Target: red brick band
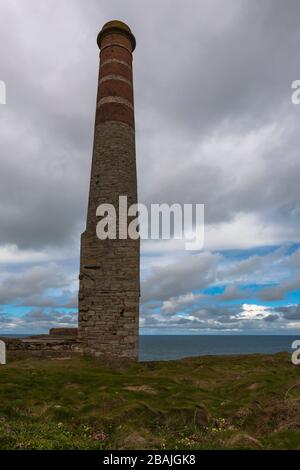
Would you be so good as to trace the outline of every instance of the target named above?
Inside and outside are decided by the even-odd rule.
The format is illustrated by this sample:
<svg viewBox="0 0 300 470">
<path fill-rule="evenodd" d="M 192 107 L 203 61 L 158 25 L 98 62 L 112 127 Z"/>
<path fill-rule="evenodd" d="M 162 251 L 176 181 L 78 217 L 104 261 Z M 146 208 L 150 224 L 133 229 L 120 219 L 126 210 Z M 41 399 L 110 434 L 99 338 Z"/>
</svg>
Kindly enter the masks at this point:
<svg viewBox="0 0 300 470">
<path fill-rule="evenodd" d="M 126 105 L 122 103 L 112 102 L 107 103 L 100 104 L 102 106 L 97 107 L 96 118 L 95 122 L 96 126 L 100 123 L 111 121 L 121 122 L 126 124 L 134 129 L 135 125 L 134 118 L 134 111 Z"/>
<path fill-rule="evenodd" d="M 124 65 L 130 69 L 131 71 L 131 65 L 130 65 L 127 63 L 123 61 L 113 58 L 111 59 L 109 59 L 105 61 L 100 64 L 100 67 L 102 67 L 108 64 L 112 63 L 116 63 Z"/>
<path fill-rule="evenodd" d="M 103 104 L 110 103 L 119 103 L 125 106 L 127 106 L 131 109 L 133 110 L 133 105 L 131 102 L 124 98 L 119 96 L 107 96 L 102 98 L 98 101 L 97 106 L 98 107 L 102 106 Z"/>
<path fill-rule="evenodd" d="M 117 75 L 122 76 L 130 82 L 132 83 L 132 68 L 127 63 L 125 66 L 125 63 L 121 61 L 111 60 L 109 61 L 105 61 L 104 63 L 100 64 L 100 70 L 99 79 L 100 81 L 102 77 L 110 75 Z"/>
<path fill-rule="evenodd" d="M 119 45 L 112 45 L 114 46 L 107 47 L 103 49 L 100 51 L 100 55 L 102 63 L 103 63 L 107 60 L 114 58 L 121 61 L 126 62 L 128 66 L 131 66 L 132 60 L 132 54 L 128 49 L 124 47 L 120 47 Z"/>
<path fill-rule="evenodd" d="M 113 74 L 108 74 L 106 75 L 105 75 L 100 79 L 99 84 L 106 82 L 104 81 L 112 80 L 121 81 L 125 83 L 131 87 L 132 87 L 132 82 L 124 77 L 125 76 Z"/>
<path fill-rule="evenodd" d="M 133 87 L 125 81 L 121 80 L 116 80 L 111 79 L 103 81 L 101 79 L 99 83 L 98 96 L 98 102 L 100 98 L 110 97 L 119 97 L 125 99 L 133 106 Z"/>
<path fill-rule="evenodd" d="M 130 49 L 124 45 L 120 43 L 112 43 L 102 47 L 100 51 L 101 52 L 105 49 L 109 47 L 117 46 L 123 48 L 129 52 L 130 54 L 132 53 Z"/>
</svg>

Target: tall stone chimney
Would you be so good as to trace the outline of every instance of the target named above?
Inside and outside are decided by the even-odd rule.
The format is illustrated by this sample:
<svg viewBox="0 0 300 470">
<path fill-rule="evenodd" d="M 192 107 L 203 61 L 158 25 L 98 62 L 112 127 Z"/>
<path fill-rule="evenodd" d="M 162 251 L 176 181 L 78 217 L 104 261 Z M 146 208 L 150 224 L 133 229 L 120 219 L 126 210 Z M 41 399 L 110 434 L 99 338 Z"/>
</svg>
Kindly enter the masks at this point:
<svg viewBox="0 0 300 470">
<path fill-rule="evenodd" d="M 96 234 L 96 226 L 100 219 L 96 215 L 97 207 L 101 204 L 113 204 L 118 215 L 119 196 L 128 196 L 128 206 L 137 202 L 137 190 L 134 109 L 132 69 L 132 54 L 136 44 L 135 39 L 129 27 L 120 21 L 110 21 L 104 25 L 98 36 L 97 41 L 100 51 L 100 62 L 93 151 L 86 231 L 81 235 L 81 246 L 79 302 L 79 316 L 78 339 L 84 352 L 100 357 L 111 359 L 122 358 L 136 360 L 138 353 L 138 329 L 140 285 L 139 281 L 140 245 L 139 240 L 123 239 L 112 239 L 100 240 Z"/>
</svg>

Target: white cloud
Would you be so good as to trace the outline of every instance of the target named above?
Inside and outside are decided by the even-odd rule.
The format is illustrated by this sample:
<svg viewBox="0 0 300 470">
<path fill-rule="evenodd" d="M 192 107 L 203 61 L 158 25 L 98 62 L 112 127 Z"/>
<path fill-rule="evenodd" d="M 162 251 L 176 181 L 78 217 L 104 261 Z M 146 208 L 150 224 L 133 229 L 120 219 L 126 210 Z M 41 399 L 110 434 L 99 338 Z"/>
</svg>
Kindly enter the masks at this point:
<svg viewBox="0 0 300 470">
<path fill-rule="evenodd" d="M 180 296 L 176 298 L 171 298 L 168 300 L 163 302 L 161 309 L 164 312 L 169 313 L 174 312 L 179 309 L 183 308 L 187 305 L 197 302 L 198 300 L 207 297 L 202 294 L 198 294 L 188 293 L 187 294 Z"/>
<path fill-rule="evenodd" d="M 235 318 L 243 320 L 254 320 L 258 319 L 259 320 L 266 318 L 270 313 L 271 315 L 271 310 L 267 307 L 263 305 L 242 304 L 242 310 L 239 314 L 235 316 Z"/>
</svg>

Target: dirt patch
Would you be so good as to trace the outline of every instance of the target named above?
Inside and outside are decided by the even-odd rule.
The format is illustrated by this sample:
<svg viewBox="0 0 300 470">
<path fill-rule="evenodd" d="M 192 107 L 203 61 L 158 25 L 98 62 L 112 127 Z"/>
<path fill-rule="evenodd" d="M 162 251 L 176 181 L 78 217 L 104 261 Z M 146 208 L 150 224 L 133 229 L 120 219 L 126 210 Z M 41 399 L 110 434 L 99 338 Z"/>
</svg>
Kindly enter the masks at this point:
<svg viewBox="0 0 300 470">
<path fill-rule="evenodd" d="M 126 390 L 136 392 L 142 392 L 150 394 L 157 394 L 157 391 L 151 387 L 147 385 L 141 385 L 139 386 L 128 386 L 124 388 Z"/>
<path fill-rule="evenodd" d="M 198 428 L 206 427 L 209 422 L 209 414 L 207 410 L 204 406 L 200 405 L 195 407 L 178 408 L 174 408 L 164 412 L 164 420 L 165 424 L 169 427 L 184 425 L 185 426 L 194 426 Z"/>
<path fill-rule="evenodd" d="M 228 443 L 230 447 L 233 446 L 233 447 L 240 446 L 243 448 L 253 448 L 253 447 L 262 449 L 263 447 L 260 441 L 251 436 L 247 434 L 239 434 L 229 439 Z"/>
<path fill-rule="evenodd" d="M 155 437 L 150 434 L 148 430 L 145 429 L 140 432 L 133 431 L 128 433 L 124 438 L 118 439 L 118 444 L 120 449 L 129 449 L 142 450 L 153 449 L 159 445 L 159 441 Z"/>
<path fill-rule="evenodd" d="M 257 390 L 260 386 L 260 384 L 258 383 L 254 383 L 250 385 L 247 387 L 248 390 L 253 391 Z"/>
</svg>

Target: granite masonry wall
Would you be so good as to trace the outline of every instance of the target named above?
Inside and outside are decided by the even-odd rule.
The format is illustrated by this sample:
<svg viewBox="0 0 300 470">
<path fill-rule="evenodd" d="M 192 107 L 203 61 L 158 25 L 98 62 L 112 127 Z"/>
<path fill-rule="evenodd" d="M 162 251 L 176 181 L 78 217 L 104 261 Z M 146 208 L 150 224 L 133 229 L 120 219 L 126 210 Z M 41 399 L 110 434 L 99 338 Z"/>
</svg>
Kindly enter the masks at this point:
<svg viewBox="0 0 300 470">
<path fill-rule="evenodd" d="M 98 44 L 100 48 L 100 62 L 93 151 L 88 210 L 86 230 L 81 236 L 81 248 L 78 340 L 84 352 L 99 357 L 137 359 L 138 349 L 138 330 L 140 286 L 139 282 L 140 268 L 140 240 L 125 239 L 99 240 L 96 234 L 96 226 L 100 219 L 96 215 L 97 207 L 101 204 L 111 204 L 115 207 L 118 218 L 119 196 L 127 196 L 128 206 L 137 202 L 137 185 L 132 68 L 132 52 L 135 46 L 135 40 L 129 28 L 121 22 L 108 22 L 103 28 L 98 37 Z"/>
</svg>

